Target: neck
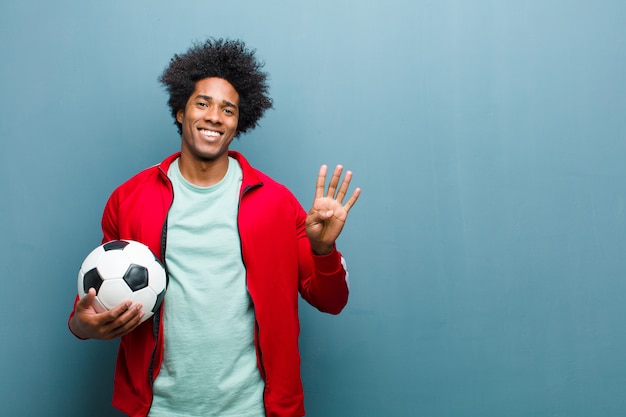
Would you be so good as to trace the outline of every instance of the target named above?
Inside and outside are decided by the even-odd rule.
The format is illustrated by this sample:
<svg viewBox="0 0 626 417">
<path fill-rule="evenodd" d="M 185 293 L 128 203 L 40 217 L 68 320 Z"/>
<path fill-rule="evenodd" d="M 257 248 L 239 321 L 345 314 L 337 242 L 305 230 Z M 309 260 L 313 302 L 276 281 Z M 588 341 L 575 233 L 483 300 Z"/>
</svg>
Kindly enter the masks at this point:
<svg viewBox="0 0 626 417">
<path fill-rule="evenodd" d="M 226 154 L 215 160 L 204 160 L 193 158 L 191 158 L 183 152 L 180 157 L 178 162 L 180 171 L 184 178 L 191 183 L 198 186 L 205 187 L 215 185 L 223 179 L 228 170 L 228 155 Z"/>
</svg>

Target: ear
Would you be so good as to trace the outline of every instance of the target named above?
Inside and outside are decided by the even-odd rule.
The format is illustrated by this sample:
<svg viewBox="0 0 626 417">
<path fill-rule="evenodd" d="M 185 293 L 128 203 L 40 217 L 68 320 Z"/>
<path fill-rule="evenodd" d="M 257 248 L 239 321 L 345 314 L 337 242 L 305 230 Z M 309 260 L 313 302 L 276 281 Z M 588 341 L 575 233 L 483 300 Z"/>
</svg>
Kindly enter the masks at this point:
<svg viewBox="0 0 626 417">
<path fill-rule="evenodd" d="M 178 123 L 182 124 L 182 123 L 184 116 L 184 111 L 181 109 L 177 111 L 176 115 L 176 119 Z"/>
</svg>

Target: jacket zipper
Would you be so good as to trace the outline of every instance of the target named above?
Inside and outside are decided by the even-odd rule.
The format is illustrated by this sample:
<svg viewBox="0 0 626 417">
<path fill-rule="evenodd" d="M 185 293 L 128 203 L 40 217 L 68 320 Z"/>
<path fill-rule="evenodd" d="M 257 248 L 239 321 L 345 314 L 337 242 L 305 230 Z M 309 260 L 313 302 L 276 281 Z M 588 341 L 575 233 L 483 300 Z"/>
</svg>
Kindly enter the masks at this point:
<svg viewBox="0 0 626 417">
<path fill-rule="evenodd" d="M 261 349 L 260 336 L 261 331 L 259 323 L 257 319 L 255 302 L 248 288 L 248 276 L 246 264 L 243 254 L 243 246 L 241 236 L 239 229 L 239 221 L 241 201 L 246 193 L 252 189 L 261 186 L 261 182 L 256 184 L 246 186 L 242 191 L 239 200 L 239 205 L 237 215 L 237 231 L 239 236 L 241 259 L 246 271 L 245 280 L 246 278 L 246 285 L 254 313 L 255 323 L 255 338 L 256 340 L 255 347 L 261 369 L 262 378 L 264 382 L 263 400 L 263 404 L 266 414 L 267 412 L 265 402 L 265 396 L 267 384 L 266 379 L 267 379 L 267 375 L 263 360 L 263 354 Z"/>
<path fill-rule="evenodd" d="M 149 384 L 152 388 L 154 380 L 154 366 L 156 353 L 159 342 L 159 331 L 162 312 L 162 307 L 161 305 L 153 317 L 153 334 L 155 338 L 155 343 L 152 351 L 148 375 Z M 171 182 L 161 167 L 159 167 L 160 172 L 162 173 L 167 180 L 170 190 L 172 196 L 172 200 L 168 209 L 164 223 L 162 227 L 161 238 L 161 255 L 162 263 L 165 269 L 166 277 L 166 281 L 169 285 L 169 274 L 165 257 L 167 242 L 167 228 L 169 212 L 173 203 L 173 191 Z"/>
</svg>

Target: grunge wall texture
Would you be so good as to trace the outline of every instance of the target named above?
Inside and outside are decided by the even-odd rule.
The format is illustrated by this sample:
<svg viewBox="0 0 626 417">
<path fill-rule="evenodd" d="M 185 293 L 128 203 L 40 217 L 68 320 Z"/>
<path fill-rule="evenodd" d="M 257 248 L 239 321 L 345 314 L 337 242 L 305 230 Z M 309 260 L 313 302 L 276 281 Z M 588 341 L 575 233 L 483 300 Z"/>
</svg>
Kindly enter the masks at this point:
<svg viewBox="0 0 626 417">
<path fill-rule="evenodd" d="M 308 417 L 394 416 L 464 417 L 623 416 L 626 412 L 626 278 L 626 3 L 620 1 L 340 0 L 218 3 L 205 1 L 4 1 L 0 6 L 0 313 L 0 414 L 10 416 L 104 417 L 116 415 L 110 405 L 116 342 L 76 341 L 65 328 L 81 259 L 100 242 L 99 218 L 107 197 L 118 183 L 179 148 L 179 139 L 166 106 L 166 95 L 156 80 L 172 55 L 209 36 L 243 38 L 266 61 L 275 105 L 258 128 L 234 143 L 254 164 L 291 188 L 308 209 L 319 164 L 342 164 L 355 172 L 354 183 L 364 191 L 338 244 L 349 262 L 352 299 L 339 317 L 325 316 L 302 303 L 302 365 Z"/>
</svg>

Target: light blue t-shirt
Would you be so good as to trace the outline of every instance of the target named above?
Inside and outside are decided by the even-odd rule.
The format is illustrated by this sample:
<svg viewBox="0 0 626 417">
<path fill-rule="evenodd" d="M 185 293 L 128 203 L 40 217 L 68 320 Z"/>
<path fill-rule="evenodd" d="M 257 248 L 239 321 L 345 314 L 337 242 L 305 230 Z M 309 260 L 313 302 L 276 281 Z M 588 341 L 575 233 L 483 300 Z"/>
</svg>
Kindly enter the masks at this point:
<svg viewBox="0 0 626 417">
<path fill-rule="evenodd" d="M 229 168 L 222 182 L 209 187 L 198 187 L 186 181 L 179 171 L 177 160 L 172 164 L 168 173 L 174 188 L 174 201 L 168 215 L 166 257 L 170 280 L 164 303 L 163 320 L 165 338 L 163 364 L 153 386 L 153 402 L 149 417 L 265 417 L 263 401 L 264 384 L 258 370 L 254 342 L 254 310 L 246 288 L 245 269 L 242 261 L 237 223 L 239 192 L 243 173 L 236 160 L 229 158 Z"/>
</svg>

